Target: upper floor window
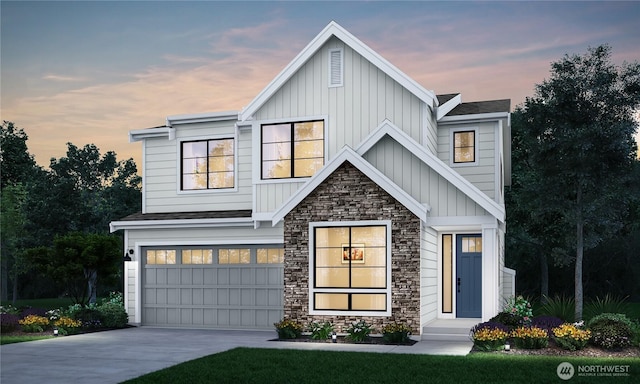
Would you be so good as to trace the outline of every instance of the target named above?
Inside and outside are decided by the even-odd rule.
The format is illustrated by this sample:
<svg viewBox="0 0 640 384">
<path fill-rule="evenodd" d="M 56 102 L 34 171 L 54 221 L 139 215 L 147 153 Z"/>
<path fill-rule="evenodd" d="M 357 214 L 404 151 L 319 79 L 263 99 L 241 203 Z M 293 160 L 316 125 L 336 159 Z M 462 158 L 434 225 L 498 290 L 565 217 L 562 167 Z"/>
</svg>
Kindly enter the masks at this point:
<svg viewBox="0 0 640 384">
<path fill-rule="evenodd" d="M 476 133 L 473 129 L 469 131 L 459 131 L 453 132 L 454 143 L 453 152 L 453 161 L 455 164 L 462 163 L 474 163 L 476 160 L 476 142 L 475 137 Z"/>
<path fill-rule="evenodd" d="M 276 179 L 310 177 L 323 167 L 324 163 L 324 121 L 306 121 L 308 122 L 266 124 L 261 126 L 262 179 Z"/>
<path fill-rule="evenodd" d="M 196 190 L 213 189 L 234 188 L 234 169 L 235 165 L 234 152 L 235 150 L 234 139 L 230 138 L 222 139 L 182 142 L 181 146 L 182 174 L 182 190 Z"/>
</svg>

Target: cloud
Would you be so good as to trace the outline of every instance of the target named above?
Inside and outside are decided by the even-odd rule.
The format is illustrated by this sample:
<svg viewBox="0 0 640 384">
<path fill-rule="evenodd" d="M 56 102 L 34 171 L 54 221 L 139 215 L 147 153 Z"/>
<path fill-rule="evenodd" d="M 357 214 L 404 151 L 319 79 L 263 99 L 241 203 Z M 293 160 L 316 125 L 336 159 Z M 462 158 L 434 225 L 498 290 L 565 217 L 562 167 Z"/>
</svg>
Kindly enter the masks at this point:
<svg viewBox="0 0 640 384">
<path fill-rule="evenodd" d="M 84 77 L 59 75 L 53 74 L 47 74 L 42 77 L 43 80 L 46 80 L 58 82 L 80 82 L 87 81 L 88 79 Z"/>
</svg>

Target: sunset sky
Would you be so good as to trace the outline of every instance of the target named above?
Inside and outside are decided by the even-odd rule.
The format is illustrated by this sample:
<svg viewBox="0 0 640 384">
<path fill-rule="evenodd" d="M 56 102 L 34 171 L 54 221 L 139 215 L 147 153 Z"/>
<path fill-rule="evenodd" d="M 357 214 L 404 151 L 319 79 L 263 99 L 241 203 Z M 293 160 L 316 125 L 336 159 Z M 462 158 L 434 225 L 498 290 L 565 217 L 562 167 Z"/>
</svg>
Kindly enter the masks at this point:
<svg viewBox="0 0 640 384">
<path fill-rule="evenodd" d="M 11 121 L 28 133 L 28 148 L 40 165 L 48 166 L 50 158 L 65 156 L 67 141 L 77 146 L 95 143 L 103 153 L 113 149 L 121 161 L 133 156 L 140 170 L 141 144 L 128 142 L 128 131 L 162 125 L 167 115 L 237 110 L 247 105 L 332 19 L 425 87 L 439 94 L 461 92 L 464 101 L 510 98 L 514 107 L 534 94 L 534 86 L 549 76 L 550 63 L 568 54 L 583 54 L 590 48 L 607 42 L 612 47 L 614 63 L 640 61 L 640 2 L 397 2 L 365 1 L 307 2 L 137 1 L 21 2 L 1 1 L 1 119 Z"/>
</svg>

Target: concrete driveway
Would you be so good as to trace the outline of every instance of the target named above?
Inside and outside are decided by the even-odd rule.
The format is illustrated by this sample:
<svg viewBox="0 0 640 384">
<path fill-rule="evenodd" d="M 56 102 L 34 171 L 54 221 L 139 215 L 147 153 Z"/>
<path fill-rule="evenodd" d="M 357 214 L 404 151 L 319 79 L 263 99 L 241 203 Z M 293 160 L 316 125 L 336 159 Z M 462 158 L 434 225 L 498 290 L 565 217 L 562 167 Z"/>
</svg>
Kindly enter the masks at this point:
<svg viewBox="0 0 640 384">
<path fill-rule="evenodd" d="M 243 331 L 176 329 L 139 327 L 78 335 L 0 346 L 0 380 L 1 384 L 56 383 L 117 383 L 187 361 L 239 347 L 268 348 L 312 349 L 390 353 L 465 355 L 471 350 L 472 342 L 451 342 L 421 341 L 412 346 L 387 346 L 383 345 L 279 342 L 268 341 L 277 337 L 276 331 Z"/>
</svg>

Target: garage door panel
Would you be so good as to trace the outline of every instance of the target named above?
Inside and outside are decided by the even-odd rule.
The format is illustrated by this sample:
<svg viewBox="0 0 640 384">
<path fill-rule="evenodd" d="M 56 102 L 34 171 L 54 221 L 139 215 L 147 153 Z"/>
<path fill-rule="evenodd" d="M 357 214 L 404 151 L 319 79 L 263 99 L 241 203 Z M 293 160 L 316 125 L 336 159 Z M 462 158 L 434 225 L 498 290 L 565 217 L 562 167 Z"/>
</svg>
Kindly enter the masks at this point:
<svg viewBox="0 0 640 384">
<path fill-rule="evenodd" d="M 229 279 L 229 272 L 228 268 L 224 267 L 220 267 L 217 271 L 217 283 L 219 286 L 222 285 L 228 285 L 230 280 Z"/>
<path fill-rule="evenodd" d="M 217 293 L 215 289 L 211 288 L 206 288 L 204 289 L 203 290 L 203 305 L 208 305 L 206 306 L 218 304 L 217 303 Z"/>
<path fill-rule="evenodd" d="M 283 313 L 283 264 L 268 264 L 264 260 L 257 264 L 256 254 L 252 252 L 250 264 L 218 264 L 218 257 L 214 256 L 212 264 L 183 264 L 178 249 L 175 263 L 170 265 L 162 264 L 144 265 L 143 272 L 142 322 L 146 325 L 221 328 L 250 328 L 273 329 L 273 323 L 281 320 Z"/>
<path fill-rule="evenodd" d="M 165 271 L 167 271 L 167 276 L 166 280 L 167 284 L 174 285 L 179 285 L 181 281 L 180 280 L 180 269 L 173 267 L 174 268 L 169 268 Z"/>
</svg>

